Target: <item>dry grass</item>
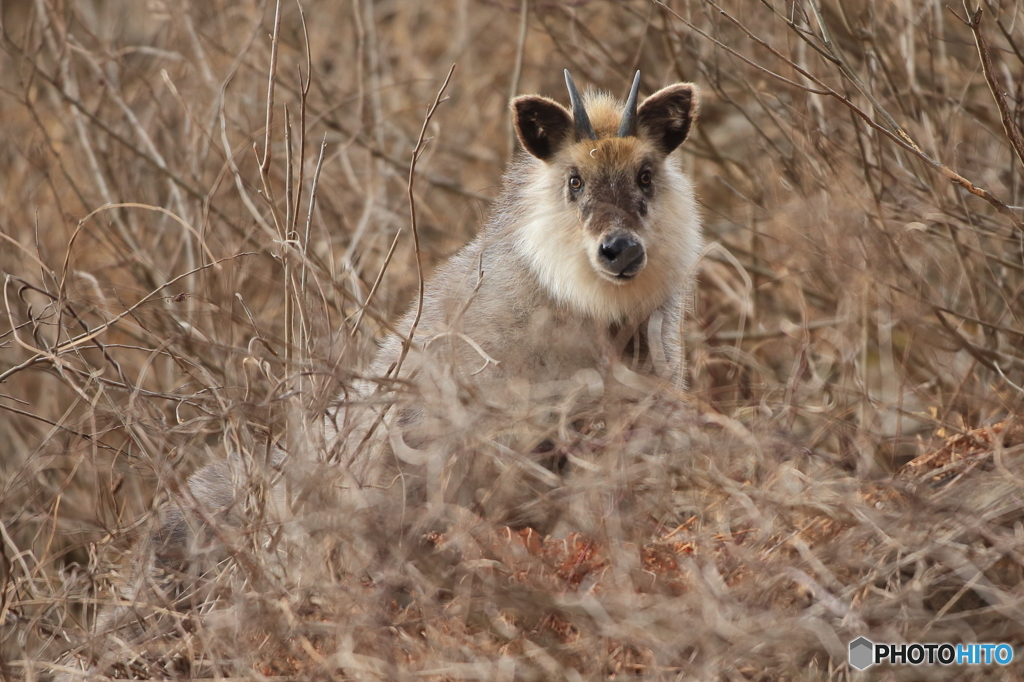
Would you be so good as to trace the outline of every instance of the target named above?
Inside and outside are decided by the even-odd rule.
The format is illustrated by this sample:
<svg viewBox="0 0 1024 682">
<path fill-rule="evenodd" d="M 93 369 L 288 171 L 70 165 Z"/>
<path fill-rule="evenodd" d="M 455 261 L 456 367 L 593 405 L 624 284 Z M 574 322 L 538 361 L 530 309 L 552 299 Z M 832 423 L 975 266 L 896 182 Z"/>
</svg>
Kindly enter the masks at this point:
<svg viewBox="0 0 1024 682">
<path fill-rule="evenodd" d="M 2 3 L 3 50 L 0 54 L 0 270 L 5 275 L 0 350 L 0 678 L 46 679 L 61 665 L 118 678 L 373 679 L 596 679 L 847 680 L 846 642 L 861 634 L 877 641 L 1009 642 L 1019 655 L 1010 668 L 882 668 L 863 679 L 1017 679 L 1024 676 L 1024 425 L 1024 227 L 1021 132 L 1024 118 L 1024 12 L 1010 0 L 983 0 L 981 15 L 938 2 L 846 0 L 613 2 L 480 0 L 285 3 L 275 44 L 273 3 L 20 0 Z M 336 500 L 331 469 L 318 466 L 318 412 L 367 360 L 375 334 L 414 298 L 417 282 L 407 191 L 410 156 L 426 112 L 452 62 L 458 64 L 446 97 L 429 123 L 413 191 L 425 270 L 467 241 L 486 214 L 512 147 L 506 103 L 513 92 L 540 92 L 562 99 L 561 70 L 622 96 L 635 67 L 643 71 L 645 93 L 676 80 L 696 80 L 704 91 L 700 124 L 683 152 L 700 189 L 709 249 L 688 334 L 691 395 L 651 395 L 651 386 L 608 381 L 584 419 L 593 428 L 563 432 L 557 444 L 573 471 L 513 476 L 450 506 L 426 494 L 392 491 L 370 508 L 355 512 Z M 238 451 L 252 480 L 270 442 L 298 454 L 284 472 L 290 514 L 279 518 L 259 494 L 248 495 L 244 518 L 218 528 L 213 566 L 205 575 L 143 586 L 125 610 L 136 621 L 112 638 L 94 630 L 98 613 L 131 592 L 134 560 L 161 504 L 189 506 L 182 481 L 200 465 Z M 467 426 L 447 454 L 484 460 L 501 421 L 479 404 L 451 417 Z M 267 114 L 268 72 L 274 43 L 278 58 L 271 119 Z M 370 301 L 366 300 L 394 242 L 396 248 Z"/>
</svg>

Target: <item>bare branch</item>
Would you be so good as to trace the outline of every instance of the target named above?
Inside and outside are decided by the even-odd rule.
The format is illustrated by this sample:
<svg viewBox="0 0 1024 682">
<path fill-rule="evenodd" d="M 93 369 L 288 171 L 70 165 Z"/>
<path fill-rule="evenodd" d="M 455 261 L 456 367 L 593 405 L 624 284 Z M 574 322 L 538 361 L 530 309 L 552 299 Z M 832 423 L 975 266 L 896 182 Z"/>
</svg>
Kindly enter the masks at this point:
<svg viewBox="0 0 1024 682">
<path fill-rule="evenodd" d="M 967 0 L 963 1 L 968 16 L 966 20 L 958 18 L 971 29 L 977 48 L 985 78 L 999 112 L 1004 131 L 1020 163 L 1024 166 L 1024 140 L 1007 103 L 1006 94 L 997 82 L 988 44 L 981 29 L 981 21 L 983 13 L 983 8 L 979 6 L 972 14 L 968 7 Z"/>
<path fill-rule="evenodd" d="M 455 69 L 456 65 L 452 64 L 433 102 L 429 108 L 423 122 L 416 145 L 412 153 L 409 169 L 407 192 L 410 210 L 410 223 L 413 236 L 414 249 L 416 260 L 418 285 L 416 311 L 407 337 L 403 343 L 401 352 L 392 376 L 398 377 L 403 363 L 413 342 L 414 336 L 422 315 L 424 296 L 424 280 L 422 268 L 422 260 L 416 210 L 414 190 L 415 170 L 418 159 L 424 148 L 427 141 L 426 132 L 432 118 L 443 97 Z"/>
</svg>

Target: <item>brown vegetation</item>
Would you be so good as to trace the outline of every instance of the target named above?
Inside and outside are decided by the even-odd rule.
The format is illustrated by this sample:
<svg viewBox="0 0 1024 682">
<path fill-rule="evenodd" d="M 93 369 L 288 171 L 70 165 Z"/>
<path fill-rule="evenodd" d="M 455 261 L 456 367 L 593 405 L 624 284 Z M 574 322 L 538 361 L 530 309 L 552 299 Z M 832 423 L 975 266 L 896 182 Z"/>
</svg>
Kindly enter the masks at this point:
<svg viewBox="0 0 1024 682">
<path fill-rule="evenodd" d="M 0 678 L 32 680 L 89 667 L 111 678 L 858 680 L 845 661 L 848 640 L 1011 643 L 1019 657 L 1010 667 L 871 669 L 870 679 L 1017 679 L 1024 675 L 1024 425 L 1024 182 L 1024 12 L 1014 3 L 871 2 L 864 0 L 669 1 L 471 0 L 282 3 L 276 30 L 274 3 L 21 0 L 3 3 L 0 63 L 0 266 L 4 285 L 0 358 Z M 554 456 L 570 466 L 526 469 L 456 506 L 394 492 L 369 510 L 335 505 L 316 414 L 365 367 L 376 335 L 416 297 L 418 261 L 426 271 L 467 241 L 486 214 L 514 145 L 506 103 L 514 93 L 537 92 L 563 100 L 562 67 L 584 83 L 623 92 L 638 67 L 646 94 L 674 81 L 697 81 L 703 92 L 700 123 L 682 151 L 699 189 L 708 248 L 687 336 L 690 395 L 655 394 L 626 375 L 589 389 L 596 398 L 578 426 L 559 430 Z M 189 507 L 180 490 L 189 473 L 231 451 L 252 487 L 234 521 L 217 526 L 207 572 L 159 577 L 131 591 L 144 539 L 163 505 Z M 492 452 L 501 420 L 471 400 L 454 413 L 450 456 Z M 95 631 L 97 615 L 128 595 L 133 627 L 111 638 Z M 427 110 L 454 62 L 456 72 L 430 122 L 409 193 L 410 160 Z M 278 517 L 261 494 L 268 476 L 286 479 L 291 517 Z M 297 455 L 284 471 L 263 465 L 272 442 Z"/>
</svg>

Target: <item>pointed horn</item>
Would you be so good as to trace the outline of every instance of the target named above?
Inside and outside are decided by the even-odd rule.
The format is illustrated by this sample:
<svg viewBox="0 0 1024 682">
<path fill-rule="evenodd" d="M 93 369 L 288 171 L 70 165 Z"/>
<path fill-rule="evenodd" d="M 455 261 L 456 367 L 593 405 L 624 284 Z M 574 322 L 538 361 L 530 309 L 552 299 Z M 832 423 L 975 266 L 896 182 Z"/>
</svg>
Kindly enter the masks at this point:
<svg viewBox="0 0 1024 682">
<path fill-rule="evenodd" d="M 596 140 L 597 136 L 593 128 L 583 104 L 581 97 L 568 70 L 566 68 L 564 72 L 566 84 L 569 91 L 572 113 L 576 128 L 577 138 L 581 140 L 586 139 Z"/>
<path fill-rule="evenodd" d="M 640 71 L 638 70 L 635 75 L 628 98 L 625 105 L 618 133 L 618 137 L 636 136 L 636 120 L 638 91 L 640 83 Z"/>
</svg>

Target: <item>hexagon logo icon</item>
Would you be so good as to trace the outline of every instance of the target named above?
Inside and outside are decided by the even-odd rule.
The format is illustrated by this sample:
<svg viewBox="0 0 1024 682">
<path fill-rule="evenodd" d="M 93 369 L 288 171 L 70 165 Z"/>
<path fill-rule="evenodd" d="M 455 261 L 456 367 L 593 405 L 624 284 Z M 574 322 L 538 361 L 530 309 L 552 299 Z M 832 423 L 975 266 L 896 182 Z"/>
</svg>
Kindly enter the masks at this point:
<svg viewBox="0 0 1024 682">
<path fill-rule="evenodd" d="M 859 637 L 849 643 L 849 662 L 851 666 L 858 670 L 863 670 L 873 664 L 873 642 L 863 637 Z"/>
</svg>

